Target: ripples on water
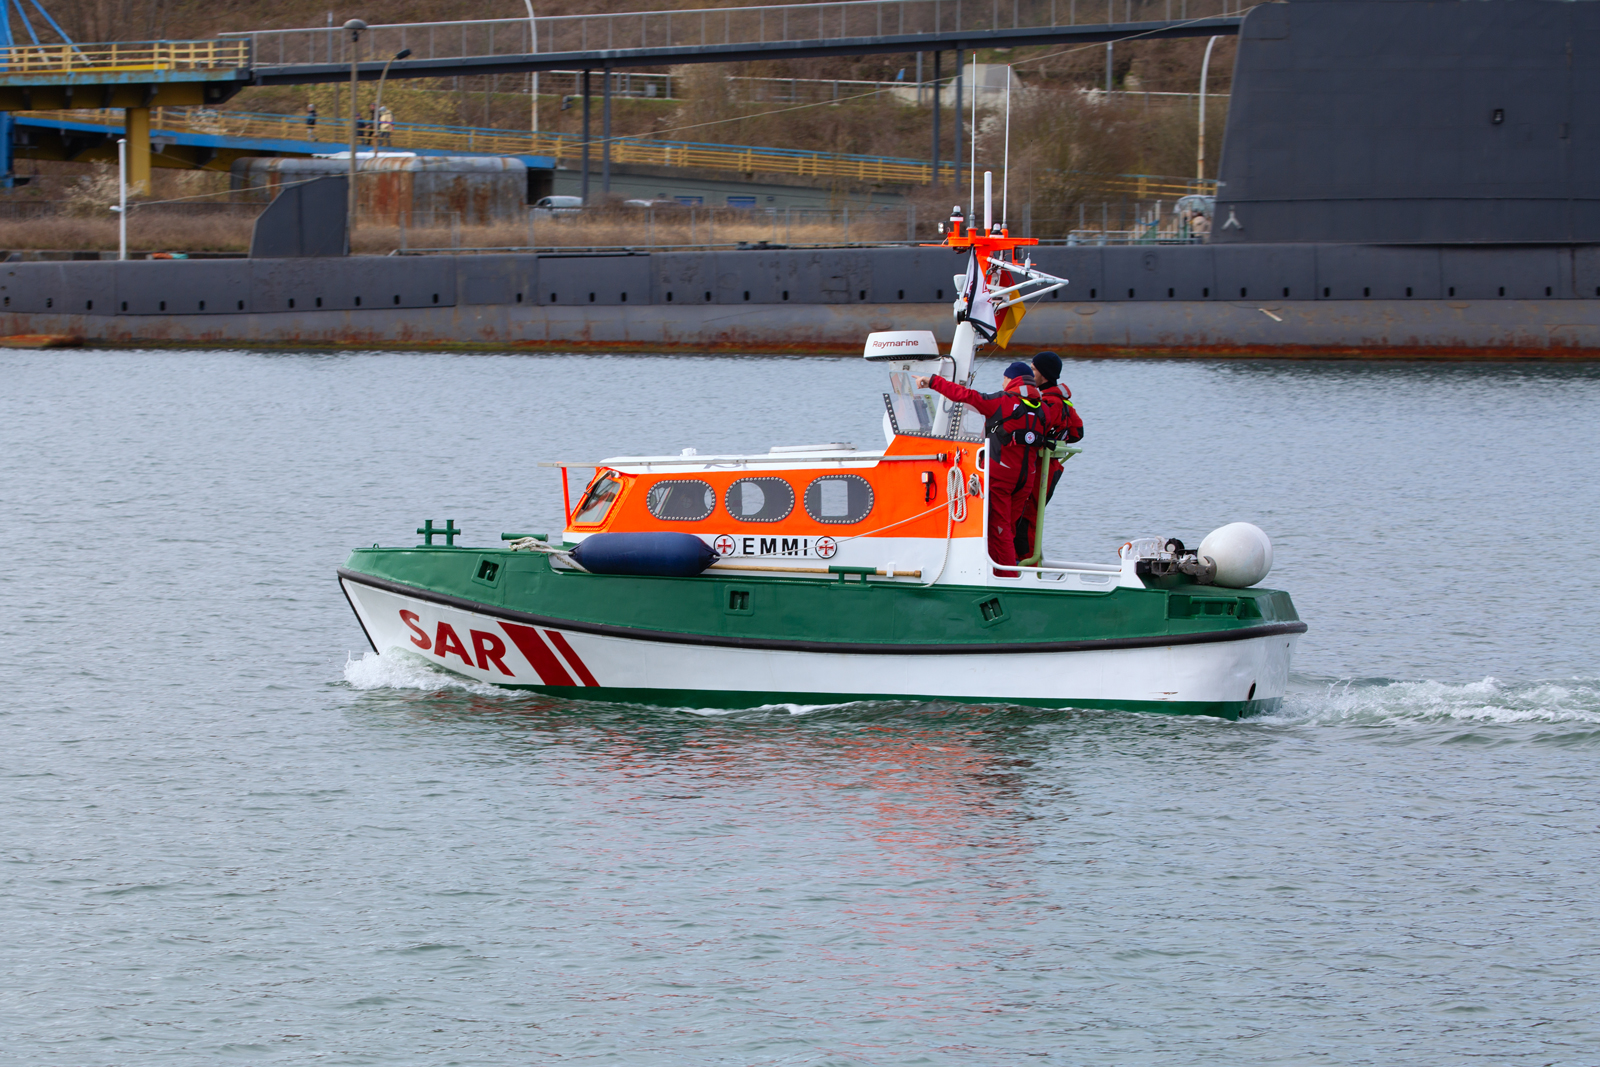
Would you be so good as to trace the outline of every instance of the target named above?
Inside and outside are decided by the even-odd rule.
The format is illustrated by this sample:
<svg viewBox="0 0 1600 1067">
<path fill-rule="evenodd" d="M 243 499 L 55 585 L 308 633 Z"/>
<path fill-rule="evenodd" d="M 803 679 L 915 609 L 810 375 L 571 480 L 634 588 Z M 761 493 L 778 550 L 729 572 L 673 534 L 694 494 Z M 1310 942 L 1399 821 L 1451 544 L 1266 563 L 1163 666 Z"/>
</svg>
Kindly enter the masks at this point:
<svg viewBox="0 0 1600 1067">
<path fill-rule="evenodd" d="M 1586 447 L 1600 376 L 1591 366 L 1089 363 L 1068 370 L 1091 433 L 1052 532 L 1055 553 L 1101 560 L 1130 533 L 1199 534 L 1234 517 L 1261 522 L 1279 546 L 1273 583 L 1291 589 L 1311 627 L 1283 710 L 1249 722 L 895 702 L 723 712 L 567 702 L 474 686 L 413 659 L 368 654 L 331 575 L 351 544 L 407 541 L 420 519 L 453 517 L 478 541 L 510 529 L 557 527 L 560 485 L 532 461 L 684 447 L 753 449 L 805 439 L 874 442 L 879 372 L 852 360 L 89 352 L 0 354 L 4 497 L 16 547 L 0 586 L 4 930 L 0 1018 L 16 1063 L 925 1064 L 1101 1063 L 1586 1064 L 1595 1061 L 1597 810 L 1592 768 L 1600 737 L 1600 627 L 1580 570 L 1599 516 Z"/>
</svg>

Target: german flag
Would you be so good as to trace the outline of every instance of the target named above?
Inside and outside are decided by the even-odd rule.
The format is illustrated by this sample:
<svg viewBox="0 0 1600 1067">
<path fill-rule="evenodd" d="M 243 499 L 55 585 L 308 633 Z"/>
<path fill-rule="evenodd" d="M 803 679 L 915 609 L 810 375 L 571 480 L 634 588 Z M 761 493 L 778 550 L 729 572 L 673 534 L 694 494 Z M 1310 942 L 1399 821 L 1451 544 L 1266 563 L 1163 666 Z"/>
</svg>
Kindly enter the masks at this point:
<svg viewBox="0 0 1600 1067">
<path fill-rule="evenodd" d="M 1002 310 L 997 326 L 994 341 L 1000 348 L 1006 348 L 1012 335 L 1020 324 L 1026 313 L 1025 305 L 1019 301 Z M 1015 284 L 1009 272 L 1003 269 L 997 269 L 994 278 L 994 289 L 1003 290 Z M 1015 298 L 1015 294 L 1009 294 L 1002 299 L 1010 300 Z"/>
</svg>

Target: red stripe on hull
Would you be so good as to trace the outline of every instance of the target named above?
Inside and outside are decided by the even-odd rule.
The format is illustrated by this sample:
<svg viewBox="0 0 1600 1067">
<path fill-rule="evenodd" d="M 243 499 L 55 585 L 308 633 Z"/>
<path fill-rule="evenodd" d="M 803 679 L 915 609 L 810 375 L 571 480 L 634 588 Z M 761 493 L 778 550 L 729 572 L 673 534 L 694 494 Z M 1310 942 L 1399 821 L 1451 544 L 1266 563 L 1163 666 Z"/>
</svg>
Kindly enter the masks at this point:
<svg viewBox="0 0 1600 1067">
<path fill-rule="evenodd" d="M 545 633 L 569 664 L 576 672 L 586 686 L 595 687 L 599 684 L 586 665 L 576 653 L 562 634 L 553 630 L 546 630 Z"/>
<path fill-rule="evenodd" d="M 545 685 L 574 686 L 574 680 L 533 627 L 502 621 L 498 624 L 507 632 L 515 645 L 528 661 Z"/>
</svg>

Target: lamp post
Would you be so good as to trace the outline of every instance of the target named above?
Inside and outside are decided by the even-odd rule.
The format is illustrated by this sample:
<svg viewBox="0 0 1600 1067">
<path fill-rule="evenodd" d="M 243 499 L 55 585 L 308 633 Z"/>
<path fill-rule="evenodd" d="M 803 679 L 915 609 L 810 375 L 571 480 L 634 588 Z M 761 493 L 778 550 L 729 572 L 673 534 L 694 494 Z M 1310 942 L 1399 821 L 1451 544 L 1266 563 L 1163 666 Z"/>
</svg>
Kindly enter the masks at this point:
<svg viewBox="0 0 1600 1067">
<path fill-rule="evenodd" d="M 1197 161 L 1197 178 L 1203 180 L 1205 176 L 1205 147 L 1207 82 L 1209 63 L 1214 45 L 1219 38 L 1215 35 L 1209 39 L 1205 50 L 1199 86 Z"/>
<path fill-rule="evenodd" d="M 358 107 L 358 45 L 361 31 L 368 27 L 363 20 L 354 18 L 347 21 L 343 28 L 351 32 L 351 109 L 349 149 L 347 216 L 347 247 L 353 235 L 357 202 L 356 194 Z"/>
<path fill-rule="evenodd" d="M 531 131 L 534 136 L 533 150 L 537 152 L 537 135 L 539 131 L 538 106 L 539 73 L 536 69 L 531 75 Z M 537 55 L 539 49 L 538 45 L 537 24 L 532 0 L 524 0 L 527 9 L 530 26 L 532 52 Z"/>
<path fill-rule="evenodd" d="M 376 123 L 380 120 L 382 109 L 382 97 L 385 80 L 393 62 L 404 60 L 412 55 L 412 50 L 406 48 L 397 53 L 386 62 L 381 72 L 374 107 L 374 117 L 373 144 L 375 150 L 378 140 Z"/>
<path fill-rule="evenodd" d="M 119 177 L 119 261 L 126 261 L 127 255 L 127 138 L 119 138 L 118 143 Z"/>
</svg>

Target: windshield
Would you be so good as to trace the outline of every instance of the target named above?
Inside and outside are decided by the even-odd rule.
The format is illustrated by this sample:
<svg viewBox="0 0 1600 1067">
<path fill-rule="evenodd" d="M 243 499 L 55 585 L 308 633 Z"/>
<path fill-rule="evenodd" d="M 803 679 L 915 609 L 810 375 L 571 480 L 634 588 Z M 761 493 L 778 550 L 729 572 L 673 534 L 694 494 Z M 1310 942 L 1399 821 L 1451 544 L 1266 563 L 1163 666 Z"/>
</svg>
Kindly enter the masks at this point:
<svg viewBox="0 0 1600 1067">
<path fill-rule="evenodd" d="M 590 486 L 579 503 L 572 521 L 575 525 L 599 523 L 605 518 L 612 504 L 619 495 L 622 485 L 620 478 L 612 472 L 604 472 Z"/>
</svg>

